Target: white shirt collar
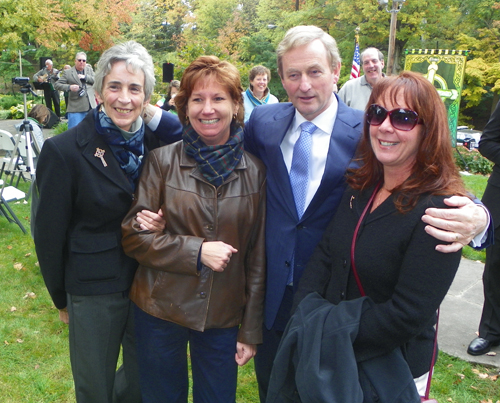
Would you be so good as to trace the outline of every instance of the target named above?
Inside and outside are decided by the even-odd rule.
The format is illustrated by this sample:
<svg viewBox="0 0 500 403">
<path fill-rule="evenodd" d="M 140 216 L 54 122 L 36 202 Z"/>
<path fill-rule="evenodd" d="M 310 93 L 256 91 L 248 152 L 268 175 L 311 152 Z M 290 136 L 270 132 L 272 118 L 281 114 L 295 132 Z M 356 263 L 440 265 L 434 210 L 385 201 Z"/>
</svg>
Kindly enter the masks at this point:
<svg viewBox="0 0 500 403">
<path fill-rule="evenodd" d="M 338 101 L 336 96 L 332 93 L 332 101 L 329 107 L 319 115 L 311 121 L 313 123 L 321 130 L 326 133 L 330 134 L 333 130 L 333 128 L 337 114 L 338 106 Z M 307 120 L 307 119 L 303 117 L 297 109 L 295 111 L 295 115 L 292 127 L 292 132 L 299 130 L 299 126 Z"/>
</svg>

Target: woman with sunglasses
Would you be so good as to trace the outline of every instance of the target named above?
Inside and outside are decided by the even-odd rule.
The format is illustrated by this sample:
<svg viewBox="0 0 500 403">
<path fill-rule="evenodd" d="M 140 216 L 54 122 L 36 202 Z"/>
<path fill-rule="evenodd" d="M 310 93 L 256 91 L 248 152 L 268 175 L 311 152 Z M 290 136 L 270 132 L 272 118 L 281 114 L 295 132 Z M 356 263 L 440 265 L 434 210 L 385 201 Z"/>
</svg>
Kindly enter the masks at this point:
<svg viewBox="0 0 500 403">
<path fill-rule="evenodd" d="M 435 88 L 422 75 L 412 72 L 403 72 L 398 76 L 383 78 L 373 89 L 367 108 L 363 135 L 358 150 L 359 168 L 350 172 L 347 179 L 348 186 L 336 214 L 310 261 L 299 286 L 295 304 L 315 290 L 334 305 L 366 295 L 375 303 L 361 313 L 358 332 L 353 344 L 357 363 L 388 354 L 399 348 L 408 365 L 420 395 L 424 395 L 432 359 L 435 335 L 436 311 L 451 285 L 460 261 L 460 252 L 446 254 L 435 251 L 439 241 L 426 233 L 421 217 L 428 207 L 447 208 L 442 199 L 451 195 L 465 195 L 466 193 L 453 159 L 446 109 Z M 352 240 L 358 225 L 357 236 Z"/>
</svg>

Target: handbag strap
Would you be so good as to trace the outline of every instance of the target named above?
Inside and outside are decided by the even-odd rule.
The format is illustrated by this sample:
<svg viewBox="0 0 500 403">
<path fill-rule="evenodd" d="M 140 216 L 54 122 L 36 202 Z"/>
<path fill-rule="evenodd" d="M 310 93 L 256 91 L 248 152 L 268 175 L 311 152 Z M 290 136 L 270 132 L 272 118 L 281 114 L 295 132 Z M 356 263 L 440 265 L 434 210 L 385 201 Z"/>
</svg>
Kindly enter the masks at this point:
<svg viewBox="0 0 500 403">
<path fill-rule="evenodd" d="M 363 220 L 367 212 L 371 207 L 373 203 L 375 197 L 380 187 L 382 182 L 380 181 L 376 186 L 372 194 L 359 219 L 354 231 L 351 247 L 351 267 L 359 290 L 362 296 L 366 296 L 358 274 L 355 265 L 355 247 L 358 235 L 359 230 Z"/>
<path fill-rule="evenodd" d="M 437 352 L 437 341 L 438 327 L 439 321 L 440 309 L 438 308 L 437 312 L 437 316 L 435 333 L 433 349 L 433 353 L 430 366 L 426 389 L 424 397 L 427 399 L 429 398 L 430 387 L 433 374 L 433 364 L 434 364 Z"/>
<path fill-rule="evenodd" d="M 366 214 L 373 204 L 374 199 L 381 185 L 380 181 L 375 188 L 372 194 L 359 219 L 354 231 L 351 247 L 351 266 L 358 288 L 360 292 L 361 296 L 366 296 L 366 294 L 363 287 L 355 265 L 355 247 L 360 227 L 364 218 Z M 432 371 L 437 351 L 437 335 L 438 331 L 439 315 L 440 311 L 438 308 L 437 313 L 437 317 L 435 334 L 434 341 L 433 351 L 425 393 L 425 399 L 428 399 L 430 390 L 432 375 L 433 375 Z"/>
</svg>

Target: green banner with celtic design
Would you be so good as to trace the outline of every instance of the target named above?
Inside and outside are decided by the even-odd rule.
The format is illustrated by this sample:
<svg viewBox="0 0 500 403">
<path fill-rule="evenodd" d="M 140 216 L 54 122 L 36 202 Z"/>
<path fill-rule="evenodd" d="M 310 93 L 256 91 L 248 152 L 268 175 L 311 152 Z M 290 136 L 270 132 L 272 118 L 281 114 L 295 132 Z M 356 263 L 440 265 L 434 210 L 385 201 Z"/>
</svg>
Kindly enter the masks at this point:
<svg viewBox="0 0 500 403">
<path fill-rule="evenodd" d="M 408 70 L 422 73 L 436 88 L 448 111 L 448 122 L 452 139 L 453 146 L 456 146 L 456 133 L 460 102 L 464 76 L 466 60 L 469 51 L 455 50 L 433 49 L 412 49 L 406 51 L 405 70 Z"/>
</svg>

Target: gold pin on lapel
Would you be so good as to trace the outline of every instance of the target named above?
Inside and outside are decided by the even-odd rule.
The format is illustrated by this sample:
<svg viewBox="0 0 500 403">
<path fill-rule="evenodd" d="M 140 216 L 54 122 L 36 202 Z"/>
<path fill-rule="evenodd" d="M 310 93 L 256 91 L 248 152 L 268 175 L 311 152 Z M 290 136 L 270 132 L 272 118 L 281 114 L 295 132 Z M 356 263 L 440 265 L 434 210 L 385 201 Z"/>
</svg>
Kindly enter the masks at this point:
<svg viewBox="0 0 500 403">
<path fill-rule="evenodd" d="M 352 209 L 352 203 L 355 198 L 355 197 L 353 194 L 350 199 L 349 205 L 350 203 L 350 209 Z"/>
<path fill-rule="evenodd" d="M 104 167 L 107 167 L 108 164 L 106 162 L 104 158 L 105 150 L 98 148 L 96 148 L 96 151 L 94 155 L 95 157 L 100 158 L 102 163 Z"/>
</svg>

